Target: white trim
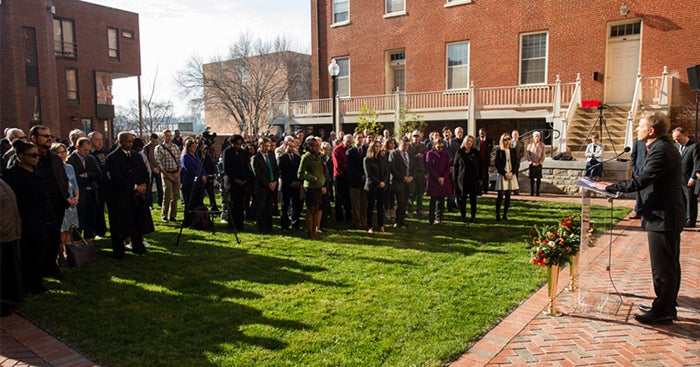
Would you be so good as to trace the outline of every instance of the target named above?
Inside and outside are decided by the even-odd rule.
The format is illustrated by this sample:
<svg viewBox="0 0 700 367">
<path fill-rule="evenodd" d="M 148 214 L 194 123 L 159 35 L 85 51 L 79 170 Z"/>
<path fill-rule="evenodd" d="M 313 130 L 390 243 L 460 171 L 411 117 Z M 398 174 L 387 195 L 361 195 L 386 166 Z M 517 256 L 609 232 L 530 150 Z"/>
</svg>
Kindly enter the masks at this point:
<svg viewBox="0 0 700 367">
<path fill-rule="evenodd" d="M 391 18 L 396 17 L 403 16 L 407 14 L 408 13 L 404 10 L 405 11 L 396 12 L 385 14 L 384 13 L 383 18 Z"/>
<path fill-rule="evenodd" d="M 472 3 L 472 0 L 456 0 L 452 1 L 446 0 L 447 1 L 445 5 L 444 3 L 444 7 L 447 8 L 453 7 L 461 5 L 468 4 Z"/>
<path fill-rule="evenodd" d="M 350 21 L 348 20 L 346 21 L 340 22 L 331 24 L 330 26 L 331 28 L 335 28 L 345 26 L 350 24 Z"/>
<path fill-rule="evenodd" d="M 538 85 L 547 84 L 548 76 L 548 70 L 549 54 L 550 50 L 549 45 L 549 30 L 543 30 L 541 31 L 537 31 L 522 33 L 519 36 L 519 45 L 518 72 L 517 78 L 519 86 L 531 86 Z M 543 32 L 546 36 L 546 51 L 545 55 L 544 76 L 544 80 L 540 82 L 534 83 L 528 83 L 524 84 L 521 79 L 522 73 L 522 65 L 523 37 L 530 35 L 543 34 Z"/>
</svg>

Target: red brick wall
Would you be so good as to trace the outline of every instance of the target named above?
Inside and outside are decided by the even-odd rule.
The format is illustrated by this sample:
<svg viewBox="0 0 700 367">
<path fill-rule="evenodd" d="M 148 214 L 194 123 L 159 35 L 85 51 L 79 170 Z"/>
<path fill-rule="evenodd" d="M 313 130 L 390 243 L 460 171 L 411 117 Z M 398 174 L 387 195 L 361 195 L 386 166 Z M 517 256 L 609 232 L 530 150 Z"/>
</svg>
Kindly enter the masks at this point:
<svg viewBox="0 0 700 367">
<path fill-rule="evenodd" d="M 445 89 L 445 55 L 447 42 L 470 41 L 470 79 L 478 87 L 517 85 L 520 34 L 535 31 L 549 31 L 547 82 L 553 84 L 558 73 L 563 82 L 573 82 L 580 72 L 583 84 L 583 99 L 603 99 L 603 81 L 593 81 L 593 72 L 605 73 L 608 22 L 642 18 L 641 71 L 644 76 L 660 76 L 665 65 L 669 67 L 669 72 L 681 80 L 680 95 L 674 96 L 684 102 L 688 100 L 686 66 L 700 63 L 700 26 L 700 13 L 686 1 L 672 0 L 661 2 L 654 0 L 626 0 L 630 12 L 624 18 L 619 15 L 620 0 L 574 1 L 554 1 L 540 0 L 518 1 L 474 0 L 474 3 L 444 8 L 445 0 L 406 0 L 406 16 L 383 18 L 385 2 L 374 0 L 350 0 L 350 25 L 330 28 L 331 0 L 319 0 L 319 20 L 315 19 L 315 1 L 311 7 L 313 80 L 312 93 L 313 98 L 327 98 L 330 94 L 330 78 L 325 70 L 332 57 L 350 55 L 352 96 L 383 94 L 385 85 L 384 51 L 404 47 L 406 51 L 406 91 L 432 91 Z M 317 26 L 320 31 L 316 40 Z"/>
<path fill-rule="evenodd" d="M 39 59 L 42 123 L 51 127 L 54 135 L 66 138 L 70 130 L 81 127 L 80 118 L 92 118 L 95 130 L 103 131 L 104 122 L 96 117 L 95 71 L 131 76 L 140 75 L 140 55 L 138 14 L 75 0 L 4 0 L 0 8 L 0 28 L 3 57 L 1 63 L 3 72 L 0 102 L 0 123 L 2 127 L 19 126 L 28 131 L 29 121 L 26 111 L 25 91 L 26 87 L 23 56 L 22 26 L 36 27 Z M 51 4 L 55 5 L 56 17 L 74 20 L 77 59 L 57 58 L 54 53 L 53 16 L 50 11 Z M 78 70 L 79 104 L 68 104 L 65 92 L 64 68 L 74 68 Z M 118 62 L 108 58 L 107 27 L 119 29 L 119 40 L 120 58 Z M 121 30 L 134 31 L 134 40 L 128 40 L 121 37 Z"/>
</svg>

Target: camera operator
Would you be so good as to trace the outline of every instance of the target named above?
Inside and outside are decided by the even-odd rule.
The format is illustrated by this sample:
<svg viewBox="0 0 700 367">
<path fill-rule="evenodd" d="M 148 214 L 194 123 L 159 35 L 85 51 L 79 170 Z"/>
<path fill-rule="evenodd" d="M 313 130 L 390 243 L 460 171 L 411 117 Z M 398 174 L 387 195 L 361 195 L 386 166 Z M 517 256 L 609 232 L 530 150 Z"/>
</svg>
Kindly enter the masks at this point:
<svg viewBox="0 0 700 367">
<path fill-rule="evenodd" d="M 204 189 L 209 199 L 210 207 L 210 211 L 218 211 L 217 203 L 214 184 L 217 172 L 216 164 L 213 157 L 214 153 L 212 143 L 208 140 L 202 137 L 203 141 L 200 150 L 198 153 L 200 158 L 203 162 L 203 168 L 207 176 L 207 180 L 204 185 Z"/>
</svg>

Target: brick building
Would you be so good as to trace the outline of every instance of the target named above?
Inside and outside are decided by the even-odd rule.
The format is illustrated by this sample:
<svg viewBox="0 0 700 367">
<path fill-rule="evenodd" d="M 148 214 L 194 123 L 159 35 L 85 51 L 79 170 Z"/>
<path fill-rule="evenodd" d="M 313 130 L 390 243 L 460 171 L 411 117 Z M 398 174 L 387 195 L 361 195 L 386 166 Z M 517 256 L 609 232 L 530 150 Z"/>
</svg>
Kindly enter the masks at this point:
<svg viewBox="0 0 700 367">
<path fill-rule="evenodd" d="M 27 131 L 33 125 L 42 124 L 50 127 L 54 135 L 67 138 L 69 130 L 80 128 L 87 132 L 100 131 L 109 136 L 113 135 L 111 122 L 114 116 L 114 107 L 112 103 L 112 79 L 141 75 L 138 14 L 76 0 L 1 0 L 0 5 L 0 82 L 0 123 L 3 128 L 17 126 Z"/>
<path fill-rule="evenodd" d="M 420 114 L 434 126 L 465 126 L 472 134 L 477 127 L 494 126 L 500 131 L 516 128 L 526 131 L 551 123 L 562 132 L 581 115 L 581 101 L 598 100 L 635 114 L 646 108 L 660 108 L 680 117 L 695 100 L 688 87 L 687 67 L 700 63 L 700 14 L 697 1 L 612 0 L 584 1 L 409 0 L 320 0 L 312 2 L 312 97 L 318 101 L 304 104 L 277 104 L 272 122 L 280 124 L 330 124 L 332 87 L 327 68 L 333 58 L 341 66 L 338 78 L 337 125 L 347 131 L 353 127 L 360 105 L 372 106 L 379 114 L 379 120 L 389 125 L 396 121 L 400 105 Z M 627 114 L 619 111 L 622 123 L 627 119 Z"/>
<path fill-rule="evenodd" d="M 203 85 L 205 125 L 221 135 L 241 134 L 244 130 L 252 137 L 259 133 L 267 133 L 269 128 L 268 121 L 270 102 L 284 99 L 297 100 L 308 100 L 310 96 L 310 77 L 311 55 L 288 51 L 280 51 L 271 53 L 203 64 Z"/>
</svg>

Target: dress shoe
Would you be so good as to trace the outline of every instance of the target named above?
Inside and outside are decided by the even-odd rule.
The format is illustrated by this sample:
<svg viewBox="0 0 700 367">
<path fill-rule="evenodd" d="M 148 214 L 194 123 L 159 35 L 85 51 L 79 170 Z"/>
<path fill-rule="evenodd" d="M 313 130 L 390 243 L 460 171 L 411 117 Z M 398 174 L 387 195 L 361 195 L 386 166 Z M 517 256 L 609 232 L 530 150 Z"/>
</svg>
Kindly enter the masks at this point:
<svg viewBox="0 0 700 367">
<path fill-rule="evenodd" d="M 629 219 L 640 219 L 641 217 L 641 215 L 639 213 L 635 212 L 634 211 L 632 215 L 630 215 Z"/>
<path fill-rule="evenodd" d="M 652 307 L 650 306 L 643 305 L 639 305 L 638 308 L 641 311 L 647 313 L 652 311 Z M 674 311 L 673 318 L 674 320 L 678 320 L 676 311 Z"/>
<path fill-rule="evenodd" d="M 673 323 L 673 316 L 665 315 L 660 315 L 653 312 L 649 312 L 639 315 L 634 315 L 635 320 L 641 323 L 649 325 L 667 325 Z"/>
<path fill-rule="evenodd" d="M 690 222 L 686 222 L 684 225 L 685 228 L 694 228 L 695 226 L 695 224 Z"/>
<path fill-rule="evenodd" d="M 639 310 L 646 313 L 651 312 L 652 308 L 651 306 L 641 305 L 637 307 Z"/>
</svg>

